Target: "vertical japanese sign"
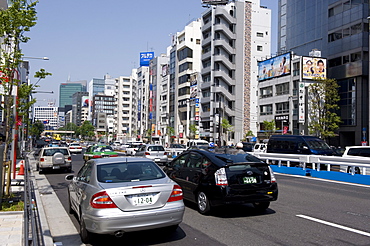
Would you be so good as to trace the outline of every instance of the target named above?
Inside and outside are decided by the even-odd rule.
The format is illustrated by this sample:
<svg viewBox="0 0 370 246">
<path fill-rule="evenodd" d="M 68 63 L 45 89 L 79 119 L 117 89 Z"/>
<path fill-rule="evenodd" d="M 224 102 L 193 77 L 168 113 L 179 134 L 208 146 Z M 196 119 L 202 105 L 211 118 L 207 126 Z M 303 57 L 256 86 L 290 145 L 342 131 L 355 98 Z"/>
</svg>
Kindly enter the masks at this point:
<svg viewBox="0 0 370 246">
<path fill-rule="evenodd" d="M 304 124 L 305 122 L 305 83 L 303 82 L 299 82 L 299 86 L 298 97 L 299 95 L 298 101 L 299 105 L 298 107 L 299 113 L 298 111 L 299 118 L 298 122 Z"/>
</svg>

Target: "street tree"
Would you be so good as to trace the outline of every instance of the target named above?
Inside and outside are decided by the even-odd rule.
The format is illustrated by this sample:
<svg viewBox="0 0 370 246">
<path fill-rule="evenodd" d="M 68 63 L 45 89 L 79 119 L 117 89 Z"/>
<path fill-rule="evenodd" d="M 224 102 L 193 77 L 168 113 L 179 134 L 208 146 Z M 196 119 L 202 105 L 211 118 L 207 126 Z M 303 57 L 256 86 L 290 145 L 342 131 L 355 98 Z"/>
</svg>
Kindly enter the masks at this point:
<svg viewBox="0 0 370 246">
<path fill-rule="evenodd" d="M 9 144 L 13 141 L 13 137 L 10 136 L 11 128 L 17 129 L 17 124 L 19 124 L 19 119 L 11 111 L 12 107 L 16 107 L 18 99 L 13 99 L 14 90 L 16 90 L 20 82 L 18 68 L 23 56 L 20 46 L 22 43 L 26 43 L 30 38 L 24 35 L 30 31 L 31 27 L 35 26 L 37 18 L 36 5 L 38 1 L 30 2 L 27 0 L 8 0 L 9 7 L 6 9 L 0 10 L 0 32 L 2 36 L 0 40 L 1 66 L 1 71 L 0 82 L 3 90 L 4 102 L 5 137 L 6 141 L 4 152 L 7 153 Z M 6 195 L 10 195 L 10 182 L 11 170 L 10 164 L 7 173 Z M 8 155 L 4 153 L 4 162 Z"/>
<path fill-rule="evenodd" d="M 335 130 L 337 130 L 341 121 L 340 117 L 338 116 L 336 112 L 339 108 L 338 101 L 339 103 L 340 97 L 338 91 L 339 86 L 335 79 L 326 79 L 322 80 L 317 80 L 313 83 L 308 86 L 309 121 L 308 126 L 310 134 L 314 135 L 325 140 L 331 137 L 335 136 Z"/>
<path fill-rule="evenodd" d="M 190 134 L 190 138 L 194 138 L 198 129 L 196 124 L 190 124 L 189 127 Z"/>
<path fill-rule="evenodd" d="M 168 136 L 169 134 L 170 142 L 173 143 L 173 138 L 175 135 L 175 131 L 173 127 L 169 126 L 167 126 L 167 134 Z"/>
<path fill-rule="evenodd" d="M 44 131 L 45 127 L 43 123 L 39 121 L 37 121 L 30 126 L 29 135 L 33 137 L 33 139 L 39 139 L 42 132 Z"/>
<path fill-rule="evenodd" d="M 276 131 L 276 125 L 275 120 L 267 121 L 266 119 L 264 122 L 263 120 L 264 131 L 265 129 L 265 134 L 268 140 L 270 138 L 272 134 Z"/>
<path fill-rule="evenodd" d="M 80 129 L 79 131 L 81 136 L 84 138 L 88 137 L 89 138 L 95 135 L 94 131 L 94 127 L 90 121 L 84 121 L 82 125 L 79 127 Z"/>
<path fill-rule="evenodd" d="M 229 139 L 229 134 L 233 129 L 233 127 L 226 118 L 222 118 L 221 123 L 222 131 L 225 135 L 226 133 L 226 140 L 228 143 Z"/>
</svg>

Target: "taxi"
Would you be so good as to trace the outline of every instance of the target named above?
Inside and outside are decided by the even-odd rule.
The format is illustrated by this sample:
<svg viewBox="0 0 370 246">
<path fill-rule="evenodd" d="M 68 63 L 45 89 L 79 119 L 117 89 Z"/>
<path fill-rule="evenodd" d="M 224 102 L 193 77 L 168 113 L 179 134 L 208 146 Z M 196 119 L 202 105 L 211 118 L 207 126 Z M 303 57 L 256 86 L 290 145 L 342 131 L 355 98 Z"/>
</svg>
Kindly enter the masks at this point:
<svg viewBox="0 0 370 246">
<path fill-rule="evenodd" d="M 94 146 L 89 146 L 83 156 L 83 158 L 85 161 L 85 162 L 91 159 L 104 158 L 114 157 L 118 157 L 118 153 L 113 150 L 111 146 L 107 145 L 92 145 Z"/>
</svg>

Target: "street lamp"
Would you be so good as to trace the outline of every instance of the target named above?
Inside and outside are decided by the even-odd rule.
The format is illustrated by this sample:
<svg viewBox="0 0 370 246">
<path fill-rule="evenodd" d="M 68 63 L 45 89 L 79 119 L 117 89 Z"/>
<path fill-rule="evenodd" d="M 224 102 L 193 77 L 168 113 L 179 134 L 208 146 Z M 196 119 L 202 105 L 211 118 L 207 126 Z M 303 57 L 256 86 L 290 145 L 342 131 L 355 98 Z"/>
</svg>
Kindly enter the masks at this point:
<svg viewBox="0 0 370 246">
<path fill-rule="evenodd" d="M 36 59 L 45 60 L 49 60 L 49 58 L 47 57 L 28 57 L 24 56 L 21 58 L 32 59 Z"/>
</svg>

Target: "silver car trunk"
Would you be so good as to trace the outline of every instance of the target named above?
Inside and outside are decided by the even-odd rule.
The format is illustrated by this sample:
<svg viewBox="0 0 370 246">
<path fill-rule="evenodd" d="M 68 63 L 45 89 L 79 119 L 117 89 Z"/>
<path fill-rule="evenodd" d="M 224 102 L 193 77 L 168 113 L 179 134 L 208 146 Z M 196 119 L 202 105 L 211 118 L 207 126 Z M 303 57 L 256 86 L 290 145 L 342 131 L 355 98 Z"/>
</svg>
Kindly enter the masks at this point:
<svg viewBox="0 0 370 246">
<path fill-rule="evenodd" d="M 131 211 L 147 209 L 152 209 L 162 207 L 166 204 L 171 194 L 174 184 L 173 182 L 163 182 L 163 178 L 159 180 L 151 180 L 145 181 L 129 182 L 127 186 L 123 183 L 100 183 L 101 187 L 105 189 L 107 193 L 114 202 L 121 210 L 126 211 Z"/>
</svg>

